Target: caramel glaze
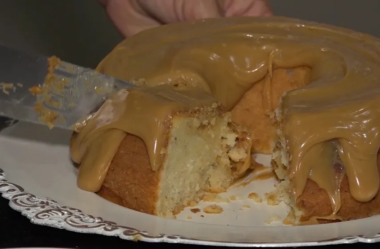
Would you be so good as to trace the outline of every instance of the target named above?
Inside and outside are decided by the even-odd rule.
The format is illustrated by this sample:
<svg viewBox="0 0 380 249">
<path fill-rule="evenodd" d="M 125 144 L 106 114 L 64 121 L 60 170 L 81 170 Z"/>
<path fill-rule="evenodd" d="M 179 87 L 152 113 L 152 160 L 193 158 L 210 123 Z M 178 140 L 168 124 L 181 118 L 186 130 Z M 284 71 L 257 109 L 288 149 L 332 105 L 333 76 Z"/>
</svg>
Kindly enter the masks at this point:
<svg viewBox="0 0 380 249">
<path fill-rule="evenodd" d="M 241 18 L 210 19 L 164 26 L 142 32 L 122 42 L 99 64 L 98 71 L 131 81 L 143 79 L 147 86 L 166 84 L 181 84 L 197 87 L 211 94 L 228 110 L 232 109 L 247 90 L 277 68 L 290 68 L 305 66 L 312 68 L 311 82 L 308 86 L 289 92 L 282 100 L 282 110 L 277 117 L 281 122 L 289 156 L 289 176 L 294 188 L 294 195 L 299 196 L 304 188 L 308 177 L 329 193 L 335 214 L 340 207 L 339 194 L 339 180 L 332 165 L 338 160 L 344 164 L 344 172 L 348 177 L 352 196 L 357 200 L 363 202 L 369 201 L 377 194 L 379 186 L 379 175 L 376 169 L 376 157 L 380 142 L 379 130 L 380 126 L 380 72 L 378 68 L 380 64 L 380 41 L 373 37 L 340 28 L 293 19 L 277 17 L 263 18 L 245 17 Z M 122 115 L 124 107 L 115 105 L 114 111 L 127 120 L 132 119 L 127 115 Z M 112 156 L 119 142 L 110 141 L 102 145 L 111 148 Z M 139 135 L 143 136 L 147 131 L 146 125 L 140 124 Z M 149 111 L 146 119 L 159 115 L 153 111 Z M 270 94 L 264 93 L 269 107 L 271 102 Z M 123 134 L 119 133 L 116 140 L 120 141 Z M 270 79 L 265 89 L 270 90 Z M 111 125 L 115 122 L 111 116 L 109 121 Z M 152 145 L 150 147 L 150 155 L 154 154 Z M 95 154 L 96 146 L 92 146 Z M 86 136 L 90 139 L 96 136 Z"/>
</svg>

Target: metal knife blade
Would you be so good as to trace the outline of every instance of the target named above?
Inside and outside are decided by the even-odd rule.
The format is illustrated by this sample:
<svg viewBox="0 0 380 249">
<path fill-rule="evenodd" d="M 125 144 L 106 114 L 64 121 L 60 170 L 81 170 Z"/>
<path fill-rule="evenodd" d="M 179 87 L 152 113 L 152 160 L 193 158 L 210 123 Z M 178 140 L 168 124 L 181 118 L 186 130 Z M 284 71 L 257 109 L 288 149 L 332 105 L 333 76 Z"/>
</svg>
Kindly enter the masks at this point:
<svg viewBox="0 0 380 249">
<path fill-rule="evenodd" d="M 43 94 L 32 95 L 29 89 L 39 84 L 44 89 L 45 79 L 48 74 L 48 57 L 41 56 L 28 53 L 0 45 L 0 115 L 17 120 L 46 125 L 46 120 L 41 119 L 41 115 L 38 115 L 35 109 L 37 100 L 46 109 L 57 115 L 57 119 L 54 123 L 54 127 L 58 127 L 66 129 L 72 129 L 74 124 L 94 111 L 99 107 L 110 94 L 120 89 L 135 87 L 133 84 L 94 71 L 94 70 L 82 67 L 66 62 L 61 61 L 52 73 L 57 85 L 61 81 L 62 90 L 55 87 L 51 88 Z"/>
</svg>

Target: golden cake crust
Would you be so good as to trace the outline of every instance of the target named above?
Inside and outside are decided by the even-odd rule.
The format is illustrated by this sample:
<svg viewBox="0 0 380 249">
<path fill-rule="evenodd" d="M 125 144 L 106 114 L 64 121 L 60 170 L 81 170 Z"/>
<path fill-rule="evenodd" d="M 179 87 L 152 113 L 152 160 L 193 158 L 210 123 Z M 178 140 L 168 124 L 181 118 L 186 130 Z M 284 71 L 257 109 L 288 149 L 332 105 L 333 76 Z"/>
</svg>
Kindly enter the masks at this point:
<svg viewBox="0 0 380 249">
<path fill-rule="evenodd" d="M 155 206 L 158 199 L 158 193 L 160 181 L 160 175 L 161 171 L 156 172 L 152 171 L 146 146 L 142 139 L 133 135 L 128 134 L 121 143 L 117 152 L 109 167 L 107 175 L 101 189 L 96 193 L 100 196 L 112 202 L 125 207 L 138 211 L 154 215 L 157 215 Z"/>
</svg>

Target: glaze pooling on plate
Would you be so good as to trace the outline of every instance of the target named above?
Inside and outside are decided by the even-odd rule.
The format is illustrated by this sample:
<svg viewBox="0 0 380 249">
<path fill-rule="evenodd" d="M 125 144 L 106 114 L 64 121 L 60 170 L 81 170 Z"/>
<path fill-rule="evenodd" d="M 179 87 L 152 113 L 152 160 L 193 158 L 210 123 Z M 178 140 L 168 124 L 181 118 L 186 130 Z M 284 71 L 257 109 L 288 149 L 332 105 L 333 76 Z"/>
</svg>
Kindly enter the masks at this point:
<svg viewBox="0 0 380 249">
<path fill-rule="evenodd" d="M 9 134 L 20 134 L 27 126 L 30 133 L 38 133 L 44 128 L 21 123 L 0 132 L 0 153 L 9 147 L 18 146 L 19 150 L 16 155 L 0 156 L 0 192 L 4 198 L 8 199 L 12 208 L 20 212 L 35 224 L 53 227 L 81 233 L 90 233 L 111 236 L 116 236 L 128 240 L 138 240 L 150 242 L 162 242 L 207 245 L 257 247 L 271 247 L 278 246 L 283 247 L 308 246 L 362 242 L 369 243 L 380 242 L 380 235 L 379 216 L 356 221 L 337 224 L 299 227 L 263 226 L 227 226 L 211 224 L 203 224 L 189 221 L 171 220 L 159 218 L 120 208 L 89 193 L 75 192 L 70 189 L 70 196 L 75 202 L 75 198 L 86 196 L 94 197 L 101 205 L 102 211 L 95 216 L 86 214 L 95 212 L 82 203 L 77 203 L 76 208 L 71 205 L 67 205 L 67 200 L 62 200 L 62 193 L 55 191 L 44 194 L 24 179 L 17 170 L 23 170 L 33 177 L 44 174 L 49 174 L 48 168 L 40 167 L 29 160 L 24 165 L 22 161 L 11 161 L 19 159 L 20 155 L 29 154 L 24 145 L 14 137 L 10 137 Z M 122 214 L 129 218 L 125 220 L 113 218 L 117 223 L 110 221 L 107 210 L 112 213 L 122 210 Z M 40 143 L 35 143 L 32 147 L 42 147 L 40 151 L 46 151 L 46 148 L 53 148 L 47 154 L 57 153 L 52 146 L 45 147 Z M 66 181 L 75 180 L 74 174 L 66 167 Z M 58 131 L 46 129 L 45 133 L 52 137 L 56 134 L 61 135 Z M 170 232 L 162 232 L 166 228 L 172 226 L 171 231 L 178 231 L 181 235 L 174 235 Z M 51 174 L 49 178 L 58 181 L 63 173 L 59 172 L 55 176 Z M 31 166 L 40 173 L 33 173 L 27 169 Z M 47 182 L 36 179 L 41 186 L 46 186 Z M 63 165 L 52 165 L 48 164 L 47 167 L 57 166 L 52 173 Z M 146 232 L 154 226 L 157 228 L 152 230 L 158 233 Z M 134 215 L 139 217 L 140 223 L 133 219 Z M 148 221 L 144 227 L 138 228 L 144 221 Z M 42 196 L 48 196 L 52 198 L 42 198 Z M 6 181 L 6 174 L 10 181 Z M 197 230 L 203 234 L 193 232 Z M 56 150 L 61 154 L 62 150 Z M 58 202 L 51 199 L 60 200 Z"/>
</svg>

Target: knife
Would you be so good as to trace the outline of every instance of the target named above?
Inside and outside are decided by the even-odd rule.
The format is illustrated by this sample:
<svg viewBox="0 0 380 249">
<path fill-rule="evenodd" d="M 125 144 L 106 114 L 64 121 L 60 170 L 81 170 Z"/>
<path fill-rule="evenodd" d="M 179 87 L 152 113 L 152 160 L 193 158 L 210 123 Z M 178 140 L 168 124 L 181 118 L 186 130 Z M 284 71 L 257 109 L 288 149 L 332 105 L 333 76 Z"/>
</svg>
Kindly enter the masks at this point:
<svg viewBox="0 0 380 249">
<path fill-rule="evenodd" d="M 65 129 L 72 129 L 75 124 L 99 108 L 106 98 L 116 91 L 127 88 L 136 87 L 133 84 L 104 74 L 99 73 L 91 69 L 78 66 L 67 62 L 61 61 L 56 57 L 46 57 L 24 52 L 19 50 L 0 45 L 0 116 L 7 117 L 16 120 L 46 125 L 50 127 L 59 127 Z"/>
</svg>

